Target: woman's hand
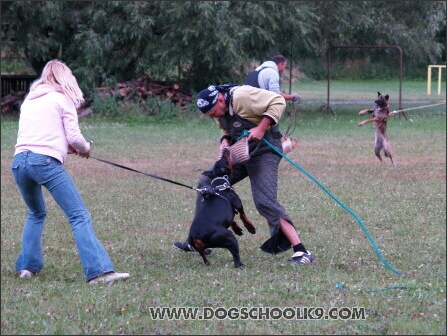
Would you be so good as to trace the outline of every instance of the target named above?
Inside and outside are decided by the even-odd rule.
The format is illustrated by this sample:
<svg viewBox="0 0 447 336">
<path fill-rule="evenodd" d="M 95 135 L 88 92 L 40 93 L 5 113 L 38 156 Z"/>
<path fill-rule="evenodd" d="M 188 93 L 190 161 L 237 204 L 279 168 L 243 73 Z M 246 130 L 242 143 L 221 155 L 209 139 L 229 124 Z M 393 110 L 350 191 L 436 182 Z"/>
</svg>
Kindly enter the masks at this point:
<svg viewBox="0 0 447 336">
<path fill-rule="evenodd" d="M 79 152 L 77 152 L 77 155 L 81 156 L 80 157 L 88 159 L 89 158 L 91 153 L 92 147 L 93 142 L 92 141 L 88 141 L 88 142 L 90 146 L 88 152 L 83 153 Z"/>
<path fill-rule="evenodd" d="M 69 144 L 68 147 L 67 154 L 77 154 L 78 151 L 72 146 Z"/>
</svg>

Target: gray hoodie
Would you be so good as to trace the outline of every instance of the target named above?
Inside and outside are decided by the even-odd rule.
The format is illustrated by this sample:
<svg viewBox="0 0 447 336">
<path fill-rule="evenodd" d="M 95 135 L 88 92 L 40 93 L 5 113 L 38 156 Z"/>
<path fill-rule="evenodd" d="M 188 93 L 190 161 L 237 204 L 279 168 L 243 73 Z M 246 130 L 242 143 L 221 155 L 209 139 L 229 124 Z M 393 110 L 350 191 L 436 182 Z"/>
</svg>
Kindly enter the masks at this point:
<svg viewBox="0 0 447 336">
<path fill-rule="evenodd" d="M 275 62 L 271 61 L 266 61 L 256 68 L 257 71 L 260 71 L 258 77 L 259 87 L 274 92 L 278 94 L 280 93 L 280 78 L 278 68 Z"/>
</svg>

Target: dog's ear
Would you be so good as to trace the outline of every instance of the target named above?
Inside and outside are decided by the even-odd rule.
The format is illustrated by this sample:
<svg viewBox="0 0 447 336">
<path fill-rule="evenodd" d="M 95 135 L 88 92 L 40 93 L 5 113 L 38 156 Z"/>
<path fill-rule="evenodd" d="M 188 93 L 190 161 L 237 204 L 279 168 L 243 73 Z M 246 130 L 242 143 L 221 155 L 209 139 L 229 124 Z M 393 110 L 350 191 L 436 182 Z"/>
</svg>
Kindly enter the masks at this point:
<svg viewBox="0 0 447 336">
<path fill-rule="evenodd" d="M 207 176 L 209 178 L 214 178 L 214 174 L 212 172 L 208 171 L 205 171 L 201 174 Z"/>
<path fill-rule="evenodd" d="M 379 98 L 381 94 L 380 92 L 377 92 L 378 96 Z"/>
<path fill-rule="evenodd" d="M 229 149 L 225 148 L 223 152 L 223 158 L 224 156 L 228 165 L 227 168 L 228 168 L 230 177 L 232 176 L 233 172 L 233 167 L 231 163 L 231 159 L 230 158 L 231 154 Z"/>
<path fill-rule="evenodd" d="M 231 177 L 232 171 L 232 167 L 230 163 L 230 152 L 228 149 L 224 149 L 222 153 L 222 155 L 220 159 L 216 161 L 212 169 L 212 171 L 206 171 L 202 173 L 204 175 L 208 177 L 213 179 L 217 177 L 225 175 L 230 175 Z"/>
<path fill-rule="evenodd" d="M 385 97 L 386 100 L 389 100 L 389 96 L 388 93 Z"/>
<path fill-rule="evenodd" d="M 230 163 L 230 150 L 228 148 L 224 148 L 222 153 L 222 157 L 224 157 L 227 161 L 229 165 Z"/>
</svg>

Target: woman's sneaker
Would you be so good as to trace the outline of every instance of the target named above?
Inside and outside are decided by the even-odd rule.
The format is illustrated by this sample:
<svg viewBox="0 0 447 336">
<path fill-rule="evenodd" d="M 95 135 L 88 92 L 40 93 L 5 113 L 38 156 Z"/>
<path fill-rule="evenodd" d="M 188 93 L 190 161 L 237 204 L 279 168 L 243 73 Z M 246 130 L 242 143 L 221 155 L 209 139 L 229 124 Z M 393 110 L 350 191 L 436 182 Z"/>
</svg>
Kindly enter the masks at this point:
<svg viewBox="0 0 447 336">
<path fill-rule="evenodd" d="M 121 273 L 111 272 L 102 275 L 89 281 L 89 284 L 104 283 L 110 283 L 116 280 L 126 280 L 131 277 L 129 273 Z"/>
<path fill-rule="evenodd" d="M 27 270 L 21 270 L 19 273 L 19 277 L 23 279 L 26 278 L 33 278 L 35 275 L 35 273 Z"/>
<path fill-rule="evenodd" d="M 197 252 L 189 243 L 185 242 L 175 242 L 174 241 L 173 246 L 185 252 Z M 207 255 L 211 254 L 212 250 L 212 248 L 207 248 L 204 250 L 204 254 Z"/>
<path fill-rule="evenodd" d="M 303 265 L 312 263 L 315 259 L 313 255 L 309 252 L 306 253 L 301 251 L 300 251 L 293 253 L 292 259 L 296 265 Z"/>
</svg>

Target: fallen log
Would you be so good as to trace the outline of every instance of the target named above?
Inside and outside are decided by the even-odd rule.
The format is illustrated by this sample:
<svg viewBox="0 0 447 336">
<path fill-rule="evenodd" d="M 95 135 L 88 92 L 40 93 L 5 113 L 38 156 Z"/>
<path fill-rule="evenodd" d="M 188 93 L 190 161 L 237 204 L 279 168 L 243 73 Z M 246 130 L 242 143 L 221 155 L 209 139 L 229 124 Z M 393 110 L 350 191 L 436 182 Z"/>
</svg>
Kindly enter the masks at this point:
<svg viewBox="0 0 447 336">
<path fill-rule="evenodd" d="M 27 93 L 26 91 L 18 91 L 16 92 L 12 91 L 12 92 L 1 98 L 1 113 L 4 114 L 15 114 L 20 112 L 20 107 Z"/>
<path fill-rule="evenodd" d="M 192 95 L 188 92 L 180 89 L 180 85 L 176 83 L 169 85 L 165 83 L 152 80 L 148 75 L 144 74 L 135 80 L 119 83 L 114 87 L 99 87 L 94 90 L 102 95 L 110 95 L 119 101 L 127 102 L 131 102 L 135 99 L 140 100 L 136 103 L 141 105 L 141 102 L 153 97 L 157 97 L 163 101 L 170 100 L 174 105 L 185 108 L 192 102 Z M 19 114 L 21 105 L 27 93 L 24 91 L 13 92 L 1 98 L 1 114 Z M 92 101 L 87 98 L 84 106 L 78 110 L 78 116 L 83 117 L 91 114 L 91 107 Z"/>
</svg>

